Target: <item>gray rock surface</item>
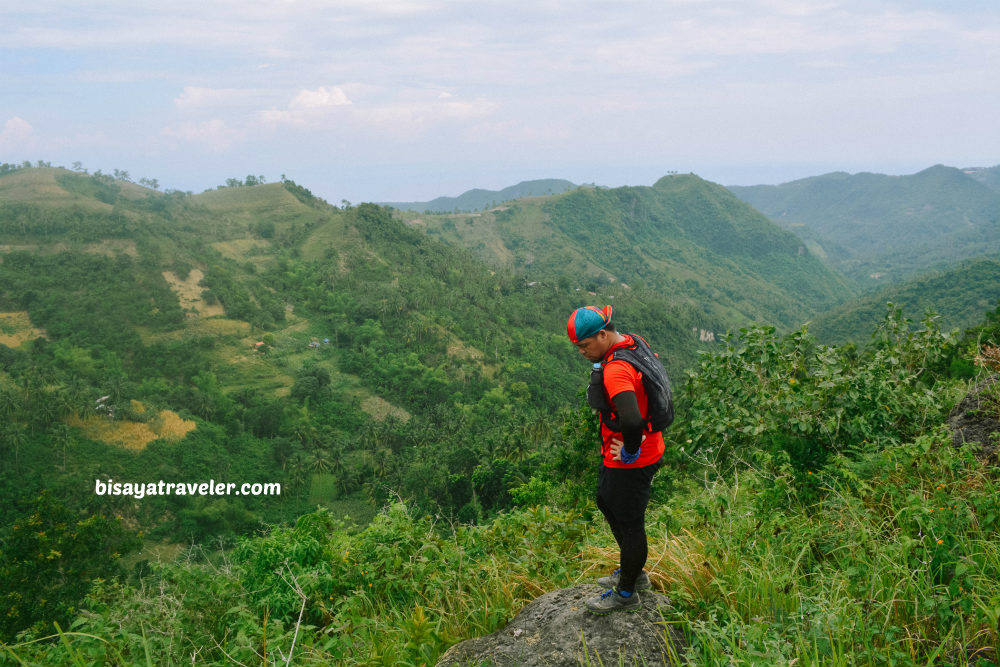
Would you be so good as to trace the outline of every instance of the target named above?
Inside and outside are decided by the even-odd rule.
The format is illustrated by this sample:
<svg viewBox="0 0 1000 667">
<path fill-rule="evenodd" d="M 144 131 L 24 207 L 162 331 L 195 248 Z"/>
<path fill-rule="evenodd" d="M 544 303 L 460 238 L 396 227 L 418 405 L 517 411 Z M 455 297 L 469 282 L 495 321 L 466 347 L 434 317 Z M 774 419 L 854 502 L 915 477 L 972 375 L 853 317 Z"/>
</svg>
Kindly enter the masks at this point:
<svg viewBox="0 0 1000 667">
<path fill-rule="evenodd" d="M 972 389 L 954 408 L 948 418 L 948 426 L 951 431 L 953 442 L 956 446 L 966 443 L 976 443 L 976 448 L 982 457 L 995 461 L 997 457 L 998 438 L 1000 438 L 1000 427 L 998 401 L 1000 401 L 1000 388 L 997 376 L 992 376 Z"/>
<path fill-rule="evenodd" d="M 504 629 L 490 635 L 465 641 L 451 647 L 439 660 L 436 667 L 468 667 L 486 665 L 498 667 L 603 665 L 607 667 L 641 665 L 651 667 L 677 664 L 677 655 L 683 653 L 682 639 L 678 630 L 666 623 L 670 612 L 670 602 L 664 595 L 652 590 L 639 592 L 642 609 L 633 613 L 617 612 L 604 616 L 597 616 L 586 611 L 584 600 L 602 593 L 603 589 L 596 585 L 581 585 L 548 593 L 528 604 Z"/>
</svg>

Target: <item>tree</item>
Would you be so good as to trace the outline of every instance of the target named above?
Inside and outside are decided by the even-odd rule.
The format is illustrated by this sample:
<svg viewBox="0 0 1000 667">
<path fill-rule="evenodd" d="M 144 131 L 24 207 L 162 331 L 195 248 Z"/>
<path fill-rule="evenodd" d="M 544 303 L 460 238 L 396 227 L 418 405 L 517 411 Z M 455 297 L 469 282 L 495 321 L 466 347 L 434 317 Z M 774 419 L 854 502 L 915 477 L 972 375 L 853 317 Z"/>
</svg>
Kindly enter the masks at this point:
<svg viewBox="0 0 1000 667">
<path fill-rule="evenodd" d="M 67 450 L 70 445 L 75 443 L 75 439 L 71 428 L 65 424 L 61 423 L 56 423 L 50 431 L 53 445 L 62 447 L 62 455 L 63 459 L 62 470 L 66 470 Z"/>
<path fill-rule="evenodd" d="M 57 621 L 65 624 L 75 615 L 77 606 L 89 590 L 94 579 L 111 577 L 120 572 L 121 557 L 139 547 L 141 542 L 137 535 L 125 529 L 120 519 L 98 514 L 85 515 L 70 510 L 60 502 L 44 493 L 31 501 L 11 524 L 0 531 L 0 573 L 0 607 L 6 611 L 0 617 L 0 639 L 11 641 L 16 633 L 37 623 Z"/>
<path fill-rule="evenodd" d="M 316 448 L 312 453 L 310 464 L 311 469 L 315 472 L 320 473 L 330 472 L 332 468 L 332 461 L 329 453 L 326 449 L 320 448 Z"/>
<path fill-rule="evenodd" d="M 0 442 L 3 446 L 4 455 L 3 459 L 8 461 L 7 452 L 13 452 L 14 470 L 19 469 L 19 455 L 21 447 L 27 442 L 27 429 L 24 424 L 16 422 L 7 422 L 0 430 Z"/>
<path fill-rule="evenodd" d="M 0 387 L 0 417 L 3 422 L 10 423 L 17 419 L 23 408 L 23 395 L 13 389 Z"/>
</svg>

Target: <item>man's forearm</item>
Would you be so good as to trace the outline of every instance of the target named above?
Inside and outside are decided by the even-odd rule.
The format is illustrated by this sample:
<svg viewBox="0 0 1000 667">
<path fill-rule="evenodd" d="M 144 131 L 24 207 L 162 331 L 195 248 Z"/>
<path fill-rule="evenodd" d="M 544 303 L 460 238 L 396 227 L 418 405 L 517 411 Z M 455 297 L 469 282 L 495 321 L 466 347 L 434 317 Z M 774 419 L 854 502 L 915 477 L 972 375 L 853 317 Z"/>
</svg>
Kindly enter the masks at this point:
<svg viewBox="0 0 1000 667">
<path fill-rule="evenodd" d="M 638 451 L 641 444 L 645 423 L 640 413 L 635 392 L 628 391 L 619 393 L 612 399 L 619 419 L 619 425 L 621 429 L 623 446 L 630 455 Z"/>
</svg>

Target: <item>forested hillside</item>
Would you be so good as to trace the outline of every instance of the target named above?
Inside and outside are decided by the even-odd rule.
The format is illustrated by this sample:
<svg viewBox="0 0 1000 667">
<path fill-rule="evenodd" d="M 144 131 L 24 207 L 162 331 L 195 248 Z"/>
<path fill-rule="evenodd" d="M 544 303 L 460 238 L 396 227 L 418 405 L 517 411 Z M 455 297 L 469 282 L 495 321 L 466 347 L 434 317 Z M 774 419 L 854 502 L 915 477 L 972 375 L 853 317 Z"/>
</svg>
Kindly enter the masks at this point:
<svg viewBox="0 0 1000 667">
<path fill-rule="evenodd" d="M 962 170 L 939 165 L 909 176 L 834 173 L 795 181 L 777 186 L 731 187 L 732 192 L 782 226 L 803 237 L 814 252 L 828 257 L 832 265 L 870 289 L 886 282 L 897 282 L 932 268 L 942 269 L 965 259 L 1000 253 L 1000 192 L 992 185 L 994 169 Z"/>
<path fill-rule="evenodd" d="M 975 167 L 962 170 L 976 180 L 993 189 L 1000 191 L 1000 165 L 989 168 Z"/>
<path fill-rule="evenodd" d="M 0 660 L 5 664 L 178 664 L 433 665 L 448 645 L 497 630 L 526 602 L 549 590 L 592 580 L 612 568 L 615 544 L 594 505 L 596 422 L 581 399 L 589 368 L 565 336 L 566 316 L 576 306 L 612 304 L 620 330 L 641 332 L 660 353 L 673 379 L 678 412 L 650 509 L 652 579 L 676 604 L 666 620 L 685 634 L 687 664 L 989 664 L 998 660 L 1000 494 L 994 437 L 965 445 L 944 426 L 954 405 L 978 384 L 964 417 L 989 430 L 1000 417 L 995 373 L 1000 370 L 1000 311 L 991 300 L 977 326 L 960 337 L 919 313 L 884 307 L 867 341 L 833 349 L 798 324 L 848 298 L 851 290 L 798 241 L 716 185 L 688 176 L 669 176 L 650 188 L 585 188 L 464 216 L 417 216 L 370 204 L 331 206 L 291 180 L 268 184 L 252 176 L 197 195 L 57 168 L 0 169 L 0 605 Z M 181 486 L 219 483 L 280 485 L 280 493 L 161 492 L 157 481 Z M 995 261 L 963 267 L 989 284 Z M 108 492 L 115 483 L 140 485 L 121 494 Z"/>
<path fill-rule="evenodd" d="M 418 215 L 402 212 L 399 219 L 450 243 L 463 245 L 494 265 L 522 269 L 531 280 L 567 281 L 566 276 L 576 276 L 592 289 L 609 285 L 644 286 L 704 314 L 700 328 L 720 333 L 749 321 L 768 321 L 790 329 L 818 312 L 850 298 L 853 289 L 812 254 L 796 236 L 785 232 L 721 187 L 694 176 L 674 175 L 663 178 L 652 187 L 580 188 L 562 195 L 514 202 L 480 214 Z"/>
<path fill-rule="evenodd" d="M 540 489 L 521 489 L 575 407 L 588 369 L 565 335 L 565 317 L 578 305 L 614 303 L 622 329 L 642 331 L 677 377 L 696 360 L 699 312 L 651 291 L 610 285 L 590 295 L 576 285 L 532 284 L 515 271 L 490 268 L 467 251 L 445 245 L 393 219 L 388 209 L 368 204 L 337 209 L 291 181 L 247 186 L 241 181 L 197 195 L 154 190 L 123 180 L 51 168 L 9 170 L 0 177 L 0 474 L 6 494 L 0 517 L 6 531 L 39 515 L 65 527 L 73 516 L 120 517 L 92 535 L 48 530 L 45 552 L 105 554 L 81 569 L 91 576 L 111 576 L 119 565 L 106 555 L 133 550 L 123 535 L 142 533 L 141 561 L 190 542 L 227 541 L 321 505 L 364 524 L 389 498 L 403 498 L 415 508 L 465 522 L 483 521 Z M 41 619 L 67 618 L 82 592 L 48 580 L 66 567 L 57 557 L 43 567 L 20 571 L 26 582 L 44 582 L 8 633 Z M 276 483 L 281 495 L 100 495 L 95 484 L 158 482 Z"/>
<path fill-rule="evenodd" d="M 928 272 L 898 284 L 891 284 L 820 314 L 810 323 L 810 330 L 821 340 L 829 344 L 841 344 L 851 341 L 859 344 L 868 341 L 869 333 L 883 316 L 887 303 L 893 303 L 916 316 L 921 316 L 929 311 L 939 316 L 942 328 L 963 330 L 978 324 L 983 312 L 995 306 L 1000 296 L 1000 261 L 996 258 L 981 258 L 962 262 L 946 270 Z"/>
<path fill-rule="evenodd" d="M 163 465 L 175 475 L 213 472 L 279 479 L 293 492 L 267 505 L 268 518 L 291 517 L 306 503 L 363 490 L 377 505 L 392 489 L 470 518 L 509 501 L 490 493 L 482 509 L 469 475 L 482 462 L 481 477 L 512 475 L 552 422 L 551 414 L 573 404 L 583 368 L 564 334 L 566 313 L 582 303 L 615 300 L 624 328 L 639 328 L 663 349 L 666 362 L 676 374 L 695 360 L 697 313 L 651 292 L 610 287 L 593 295 L 545 284 L 531 285 L 515 272 L 492 270 L 465 251 L 444 245 L 390 218 L 387 210 L 369 204 L 337 210 L 291 182 L 219 189 L 198 195 L 156 192 L 128 183 L 53 169 L 30 169 L 0 178 L 2 248 L 0 310 L 5 316 L 4 372 L 0 380 L 11 418 L 5 428 L 18 430 L 19 455 L 6 474 L 30 479 L 24 494 L 55 484 L 61 489 L 96 476 L 123 477 Z M 173 536 L 214 534 L 220 527 L 247 527 L 262 516 L 234 511 L 224 499 L 216 507 L 152 508 L 150 502 L 129 504 Z M 114 444 L 125 424 L 140 430 L 167 410 L 197 424 L 179 445 L 149 437 L 150 446 L 126 453 Z M 408 449 L 416 442 L 461 456 L 446 473 L 437 467 L 418 473 L 421 454 Z M 65 457 L 55 469 L 48 453 L 52 428 L 59 428 Z M 194 463 L 196 447 L 226 463 L 222 469 Z M 503 466 L 491 473 L 493 459 L 512 462 Z M 227 466 L 250 465 L 244 473 Z"/>
</svg>

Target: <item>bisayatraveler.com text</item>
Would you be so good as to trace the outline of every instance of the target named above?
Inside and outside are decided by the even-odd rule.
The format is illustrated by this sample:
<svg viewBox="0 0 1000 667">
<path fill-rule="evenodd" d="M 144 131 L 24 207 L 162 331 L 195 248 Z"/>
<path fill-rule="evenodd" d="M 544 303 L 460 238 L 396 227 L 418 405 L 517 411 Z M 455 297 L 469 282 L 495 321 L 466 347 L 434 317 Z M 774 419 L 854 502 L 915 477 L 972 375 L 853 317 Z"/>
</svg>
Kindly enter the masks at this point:
<svg viewBox="0 0 1000 667">
<path fill-rule="evenodd" d="M 159 495 L 192 496 L 190 495 L 211 496 L 242 495 L 247 496 L 279 496 L 281 492 L 281 483 L 249 483 L 217 482 L 213 480 L 198 483 L 168 482 L 161 480 L 157 482 L 116 482 L 111 479 L 104 481 L 97 479 L 95 483 L 95 495 L 129 496 L 139 499 L 149 496 Z"/>
</svg>

